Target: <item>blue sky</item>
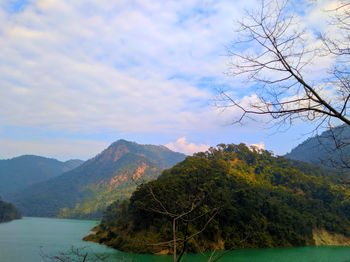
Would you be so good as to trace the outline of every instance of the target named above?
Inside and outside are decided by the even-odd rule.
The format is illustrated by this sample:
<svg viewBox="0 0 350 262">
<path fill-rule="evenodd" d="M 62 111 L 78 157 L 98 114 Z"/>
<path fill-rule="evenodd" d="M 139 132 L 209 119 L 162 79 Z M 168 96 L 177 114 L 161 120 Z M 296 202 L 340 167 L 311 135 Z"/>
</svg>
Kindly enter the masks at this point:
<svg viewBox="0 0 350 262">
<path fill-rule="evenodd" d="M 114 141 L 121 138 L 147 144 L 162 144 L 188 154 L 221 143 L 233 143 L 264 144 L 267 149 L 283 155 L 306 138 L 305 134 L 312 130 L 312 125 L 298 123 L 282 133 L 269 129 L 260 122 L 248 122 L 243 126 L 229 124 L 238 113 L 230 110 L 220 111 L 213 104 L 218 88 L 229 90 L 235 98 L 251 97 L 248 87 L 238 79 L 232 79 L 225 74 L 229 60 L 226 48 L 234 37 L 235 21 L 243 15 L 244 10 L 257 6 L 256 0 L 234 1 L 200 1 L 194 0 L 172 1 L 153 1 L 149 0 L 129 1 L 90 0 L 58 1 L 49 0 L 25 1 L 0 0 L 0 158 L 9 158 L 24 154 L 36 154 L 65 160 L 71 158 L 86 159 L 92 157 Z M 329 1 L 319 1 L 305 15 L 316 21 L 321 17 L 320 11 Z"/>
</svg>

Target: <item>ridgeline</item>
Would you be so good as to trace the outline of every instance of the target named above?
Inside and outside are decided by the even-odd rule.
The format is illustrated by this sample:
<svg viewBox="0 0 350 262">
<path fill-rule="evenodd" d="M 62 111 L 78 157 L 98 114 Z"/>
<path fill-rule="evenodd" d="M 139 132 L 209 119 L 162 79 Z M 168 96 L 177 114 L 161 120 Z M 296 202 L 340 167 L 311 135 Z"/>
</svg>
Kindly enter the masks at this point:
<svg viewBox="0 0 350 262">
<path fill-rule="evenodd" d="M 18 207 L 22 214 L 28 216 L 51 217 L 93 219 L 100 219 L 106 207 L 111 204 L 114 200 L 128 198 L 136 188 L 136 181 L 146 181 L 156 178 L 164 169 L 172 166 L 185 158 L 184 154 L 174 152 L 163 146 L 147 145 L 142 145 L 124 140 L 118 140 L 112 144 L 102 152 L 73 170 L 62 174 L 56 177 L 40 183 L 35 184 L 13 194 L 8 195 L 7 198 Z"/>
<path fill-rule="evenodd" d="M 84 240 L 99 242 L 122 251 L 140 253 L 171 253 L 174 241 L 174 231 L 176 236 L 177 252 L 197 253 L 207 250 L 246 248 L 258 248 L 313 245 L 318 244 L 317 232 L 323 232 L 349 240 L 350 234 L 350 208 L 349 191 L 342 185 L 336 185 L 328 176 L 333 176 L 320 168 L 313 169 L 310 165 L 274 156 L 268 151 L 250 149 L 243 144 L 237 145 L 227 145 L 222 144 L 203 153 L 197 153 L 165 171 L 155 180 L 140 185 L 129 200 L 118 200 L 106 209 L 100 225 L 96 229 L 96 234 L 88 236 Z M 174 222 L 174 217 L 183 214 L 179 218 Z"/>
</svg>

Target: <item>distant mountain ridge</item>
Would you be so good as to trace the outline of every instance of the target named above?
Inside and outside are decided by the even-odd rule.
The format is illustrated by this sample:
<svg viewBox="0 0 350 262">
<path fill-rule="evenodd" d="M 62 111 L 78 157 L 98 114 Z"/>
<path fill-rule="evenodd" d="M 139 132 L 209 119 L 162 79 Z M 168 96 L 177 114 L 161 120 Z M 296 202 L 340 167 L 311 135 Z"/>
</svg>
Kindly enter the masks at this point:
<svg viewBox="0 0 350 262">
<path fill-rule="evenodd" d="M 155 178 L 164 170 L 185 159 L 185 154 L 174 152 L 163 146 L 147 145 L 142 145 L 124 140 L 118 140 L 93 158 L 87 161 L 80 166 L 59 176 L 44 182 L 33 185 L 16 194 L 9 196 L 9 200 L 19 208 L 23 215 L 32 216 L 60 217 L 81 218 L 98 218 L 102 215 L 104 208 L 117 199 L 121 199 L 130 196 L 133 191 L 136 187 L 135 181 L 148 180 Z"/>
<path fill-rule="evenodd" d="M 77 167 L 85 161 L 79 160 L 69 160 L 65 162 L 60 161 L 55 159 L 32 155 L 23 155 L 12 159 L 0 160 L 0 195 L 4 195 L 16 191 L 21 190 L 28 186 L 32 185 L 36 183 L 44 181 L 57 176 L 61 174 Z"/>
<path fill-rule="evenodd" d="M 341 165 L 342 161 L 350 163 L 350 146 L 345 146 L 340 149 L 337 149 L 337 146 L 344 142 L 350 144 L 350 126 L 342 125 L 326 131 L 317 136 L 309 138 L 300 144 L 284 156 L 290 159 L 297 160 L 327 167 L 335 167 Z"/>
</svg>

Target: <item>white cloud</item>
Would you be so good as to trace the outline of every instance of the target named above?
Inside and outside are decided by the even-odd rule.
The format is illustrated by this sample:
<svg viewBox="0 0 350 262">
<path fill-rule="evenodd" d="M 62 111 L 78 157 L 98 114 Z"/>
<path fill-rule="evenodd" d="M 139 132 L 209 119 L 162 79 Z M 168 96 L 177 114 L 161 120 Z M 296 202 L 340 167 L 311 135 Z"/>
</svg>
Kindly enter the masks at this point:
<svg viewBox="0 0 350 262">
<path fill-rule="evenodd" d="M 217 86 L 232 88 L 235 97 L 246 103 L 256 101 L 256 97 L 248 93 L 248 85 L 226 77 L 223 73 L 227 71 L 226 47 L 234 36 L 234 21 L 244 14 L 243 9 L 256 6 L 256 0 L 237 1 L 223 0 L 218 1 L 182 0 L 153 1 L 145 0 L 128 1 L 122 0 L 78 0 L 72 1 L 30 0 L 17 12 L 9 12 L 7 7 L 8 1 L 0 1 L 0 124 L 5 127 L 14 126 L 19 127 L 40 128 L 50 131 L 63 131 L 69 134 L 73 132 L 87 134 L 102 132 L 125 133 L 171 133 L 180 137 L 192 132 L 209 132 L 231 123 L 233 118 L 240 113 L 229 109 L 219 114 L 208 105 L 215 94 L 211 89 Z M 58 143 L 50 146 L 46 143 L 34 146 L 34 142 L 16 141 L 12 139 L 13 147 L 6 140 L 7 147 L 2 147 L 2 152 L 11 151 L 16 156 L 15 146 L 19 153 L 51 154 Z M 202 151 L 207 145 L 195 145 L 184 140 L 181 151 L 191 153 L 196 150 Z M 72 154 L 78 156 L 85 152 L 90 152 L 83 142 L 79 142 L 76 146 L 85 149 Z M 208 86 L 202 87 L 201 79 L 209 79 Z M 70 143 L 62 142 L 61 152 L 63 155 L 65 145 Z M 96 149 L 103 146 L 96 141 Z M 171 143 L 180 147 L 180 142 Z M 312 19 L 317 20 L 315 14 Z"/>
<path fill-rule="evenodd" d="M 257 144 L 252 144 L 249 146 L 255 148 L 253 149 L 264 150 L 265 149 L 265 145 L 264 142 L 260 142 Z"/>
<path fill-rule="evenodd" d="M 235 89 L 240 89 L 239 96 L 246 86 L 226 78 L 222 73 L 226 71 L 227 61 L 225 46 L 233 39 L 234 20 L 239 19 L 244 9 L 256 6 L 256 0 L 240 1 L 201 1 L 197 0 L 185 1 L 94 1 L 61 1 L 42 0 L 27 2 L 18 13 L 7 12 L 6 3 L 0 3 L 0 90 L 0 120 L 7 125 L 26 126 L 45 126 L 46 129 L 89 132 L 101 129 L 114 130 L 125 132 L 140 132 L 165 131 L 180 127 L 187 130 L 209 126 L 215 114 L 209 113 L 208 100 L 214 97 L 213 92 L 203 88 L 197 82 L 202 78 L 213 79 L 213 84 L 222 86 L 229 84 Z"/>
<path fill-rule="evenodd" d="M 188 142 L 186 137 L 182 137 L 173 142 L 171 142 L 167 144 L 165 146 L 174 151 L 181 152 L 188 155 L 192 155 L 193 153 L 202 152 L 206 151 L 210 146 L 209 145 L 201 144 L 197 144 L 190 142 Z"/>
<path fill-rule="evenodd" d="M 212 119 L 201 117 L 210 111 L 207 101 L 213 97 L 213 93 L 199 86 L 197 81 L 204 77 L 216 79 L 216 83 L 227 82 L 222 73 L 225 68 L 225 45 L 230 41 L 232 30 L 232 19 L 244 6 L 255 1 L 233 4 L 229 1 L 164 1 L 157 3 L 150 1 L 74 1 L 69 2 L 43 0 L 29 2 L 22 7 L 23 11 L 12 13 L 7 12 L 4 4 L 0 4 L 0 45 L 2 50 L 0 54 L 0 120 L 7 125 L 43 127 L 52 130 L 57 130 L 89 132 L 99 130 L 115 130 L 123 132 L 145 132 L 160 131 L 167 132 L 175 127 L 186 130 L 207 126 Z"/>
</svg>

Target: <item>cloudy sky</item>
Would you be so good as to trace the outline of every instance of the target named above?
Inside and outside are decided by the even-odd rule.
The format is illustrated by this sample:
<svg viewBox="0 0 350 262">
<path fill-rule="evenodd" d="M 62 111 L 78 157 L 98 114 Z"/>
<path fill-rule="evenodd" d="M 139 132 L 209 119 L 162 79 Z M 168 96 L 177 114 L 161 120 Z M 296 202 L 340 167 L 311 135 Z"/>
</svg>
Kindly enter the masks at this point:
<svg viewBox="0 0 350 262">
<path fill-rule="evenodd" d="M 243 15 L 245 9 L 254 8 L 258 2 L 254 0 L 206 0 L 201 1 L 193 0 L 160 1 L 148 0 L 0 0 L 0 159 L 26 154 L 36 154 L 65 160 L 71 158 L 87 159 L 98 153 L 112 142 L 121 138 L 145 144 L 161 144 L 175 150 L 190 154 L 220 143 L 240 143 L 257 144 L 282 155 L 304 140 L 311 127 L 305 124 L 297 124 L 287 130 L 272 130 L 258 122 L 247 123 L 243 126 L 230 124 L 237 112 L 217 110 L 213 102 L 219 88 L 228 90 L 238 98 L 253 96 L 239 79 L 233 79 L 227 76 L 228 63 L 227 48 L 235 36 L 235 21 Z M 316 22 L 322 17 L 322 10 L 330 1 L 308 4 L 304 16 Z"/>
</svg>

